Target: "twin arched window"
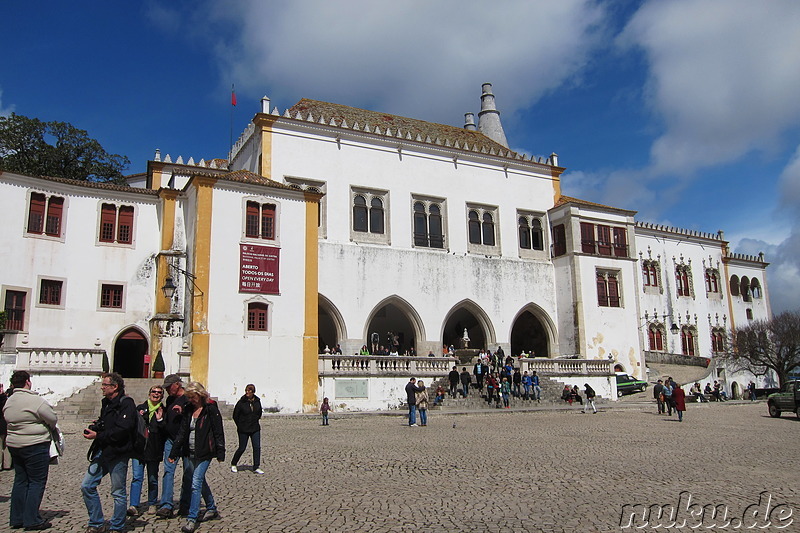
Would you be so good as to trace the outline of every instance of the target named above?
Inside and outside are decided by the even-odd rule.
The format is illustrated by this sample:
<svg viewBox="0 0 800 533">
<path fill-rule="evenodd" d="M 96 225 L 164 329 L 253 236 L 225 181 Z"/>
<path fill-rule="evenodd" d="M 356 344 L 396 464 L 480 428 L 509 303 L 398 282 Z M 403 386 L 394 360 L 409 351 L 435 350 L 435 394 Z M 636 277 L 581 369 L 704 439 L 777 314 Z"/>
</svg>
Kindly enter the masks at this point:
<svg viewBox="0 0 800 533">
<path fill-rule="evenodd" d="M 414 234 L 414 244 L 419 247 L 444 248 L 444 240 L 441 208 L 439 204 L 416 201 L 413 206 Z"/>
<path fill-rule="evenodd" d="M 468 224 L 469 242 L 473 244 L 489 246 L 495 246 L 495 232 L 494 221 L 492 213 L 485 211 L 481 214 L 477 210 L 473 209 L 468 212 Z"/>
<path fill-rule="evenodd" d="M 367 232 L 377 234 L 384 234 L 384 204 L 382 199 L 378 197 L 372 197 L 367 206 L 367 200 L 365 196 L 359 194 L 354 197 L 353 204 L 353 230 L 359 232 Z"/>
<path fill-rule="evenodd" d="M 663 324 L 658 324 L 650 324 L 648 331 L 649 347 L 650 351 L 664 351 L 664 340 L 666 336 Z"/>
<path fill-rule="evenodd" d="M 541 222 L 539 218 L 529 216 L 519 216 L 518 223 L 519 245 L 521 249 L 532 250 L 543 250 L 543 239 Z"/>
<path fill-rule="evenodd" d="M 682 354 L 689 356 L 694 356 L 696 348 L 696 331 L 694 327 L 688 326 L 683 326 L 681 329 L 681 334 Z"/>
</svg>

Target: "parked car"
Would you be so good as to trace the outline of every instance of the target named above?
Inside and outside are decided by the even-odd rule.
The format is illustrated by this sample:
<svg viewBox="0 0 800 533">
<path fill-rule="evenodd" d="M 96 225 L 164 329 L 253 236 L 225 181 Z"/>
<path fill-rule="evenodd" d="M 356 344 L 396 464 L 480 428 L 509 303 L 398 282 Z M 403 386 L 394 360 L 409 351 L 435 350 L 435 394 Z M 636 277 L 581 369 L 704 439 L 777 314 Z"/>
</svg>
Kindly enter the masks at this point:
<svg viewBox="0 0 800 533">
<path fill-rule="evenodd" d="M 800 419 L 800 381 L 789 381 L 784 384 L 780 391 L 769 395 L 767 398 L 769 415 L 772 417 L 778 417 L 785 411 L 795 413 Z"/>
<path fill-rule="evenodd" d="M 617 392 L 617 396 L 620 397 L 624 395 L 638 391 L 644 392 L 647 388 L 647 381 L 638 380 L 626 374 L 616 374 Z"/>
</svg>

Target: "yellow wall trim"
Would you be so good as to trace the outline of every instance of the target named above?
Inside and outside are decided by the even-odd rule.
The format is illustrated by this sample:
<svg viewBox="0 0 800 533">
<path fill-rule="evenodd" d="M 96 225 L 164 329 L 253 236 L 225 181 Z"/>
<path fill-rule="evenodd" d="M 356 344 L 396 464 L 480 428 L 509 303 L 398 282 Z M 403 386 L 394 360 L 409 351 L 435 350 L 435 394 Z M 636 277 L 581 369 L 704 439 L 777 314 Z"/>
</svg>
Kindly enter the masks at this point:
<svg viewBox="0 0 800 533">
<path fill-rule="evenodd" d="M 261 175 L 272 180 L 272 126 L 279 117 L 260 113 L 253 119 L 254 126 L 261 128 L 261 148 L 257 172 Z"/>
<path fill-rule="evenodd" d="M 305 220 L 305 289 L 303 355 L 303 400 L 304 410 L 311 411 L 316 409 L 318 391 L 319 387 L 318 378 L 318 354 L 319 350 L 318 339 L 318 223 L 319 195 L 314 193 L 304 194 L 306 207 Z"/>
<path fill-rule="evenodd" d="M 213 188 L 217 180 L 213 178 L 194 176 L 189 184 L 196 188 L 196 203 L 194 217 L 194 250 L 193 263 L 190 270 L 194 275 L 192 301 L 192 343 L 191 376 L 193 380 L 199 381 L 204 384 L 208 384 L 209 358 L 208 313 L 208 299 L 210 283 L 211 234 L 213 207 Z"/>
</svg>

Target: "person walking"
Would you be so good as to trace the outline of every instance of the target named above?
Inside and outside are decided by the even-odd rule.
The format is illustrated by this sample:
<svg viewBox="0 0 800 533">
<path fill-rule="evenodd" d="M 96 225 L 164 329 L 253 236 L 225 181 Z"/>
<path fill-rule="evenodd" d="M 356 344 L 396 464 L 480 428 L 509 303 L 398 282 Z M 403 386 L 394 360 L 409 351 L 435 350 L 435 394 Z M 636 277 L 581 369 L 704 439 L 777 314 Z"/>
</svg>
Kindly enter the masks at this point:
<svg viewBox="0 0 800 533">
<path fill-rule="evenodd" d="M 473 373 L 475 376 L 478 389 L 480 394 L 484 393 L 483 392 L 484 380 L 488 367 L 483 363 L 483 359 L 479 359 L 474 366 Z"/>
<path fill-rule="evenodd" d="M 668 377 L 665 381 L 662 391 L 664 398 L 663 402 L 665 407 L 667 411 L 667 415 L 670 416 L 672 415 L 673 406 L 672 399 L 672 393 L 671 378 Z"/>
<path fill-rule="evenodd" d="M 672 396 L 676 412 L 677 412 L 679 422 L 682 422 L 684 410 L 686 412 L 685 393 L 678 383 L 672 382 L 675 386 L 672 392 Z"/>
<path fill-rule="evenodd" d="M 408 418 L 408 425 L 411 427 L 417 427 L 416 418 L 416 412 L 417 408 L 416 403 L 416 393 L 419 390 L 416 384 L 416 378 L 412 377 L 405 387 L 405 391 L 407 395 L 407 403 L 409 411 Z"/>
<path fill-rule="evenodd" d="M 511 385 L 509 381 L 508 377 L 503 377 L 501 385 L 500 390 L 502 397 L 504 408 L 508 409 L 510 408 L 509 399 L 511 392 Z"/>
<path fill-rule="evenodd" d="M 468 397 L 469 388 L 471 384 L 472 379 L 470 374 L 464 366 L 460 375 L 460 380 L 462 388 L 462 393 L 464 398 Z"/>
<path fill-rule="evenodd" d="M 328 415 L 331 410 L 328 397 L 325 397 L 320 408 L 320 412 L 322 416 L 322 426 L 329 426 Z"/>
<path fill-rule="evenodd" d="M 449 387 L 449 391 L 451 398 L 455 398 L 457 394 L 458 385 L 460 381 L 460 375 L 457 370 L 457 366 L 453 366 L 452 370 L 448 373 Z"/>
<path fill-rule="evenodd" d="M 588 383 L 584 384 L 585 390 L 586 401 L 581 412 L 585 414 L 590 405 L 594 414 L 597 414 L 597 410 L 595 404 L 595 400 L 596 394 L 593 388 L 592 388 Z"/>
<path fill-rule="evenodd" d="M 90 463 L 81 485 L 81 490 L 89 518 L 86 533 L 102 533 L 107 530 L 97 488 L 104 476 L 108 474 L 111 480 L 111 493 L 114 503 L 114 509 L 110 525 L 110 531 L 122 531 L 125 526 L 127 503 L 126 483 L 128 464 L 132 454 L 138 414 L 134 400 L 125 395 L 124 381 L 119 373 L 102 373 L 101 389 L 103 394 L 100 417 L 82 432 L 85 439 L 92 441 L 88 454 Z"/>
<path fill-rule="evenodd" d="M 249 439 L 253 450 L 253 472 L 260 475 L 266 473 L 260 467 L 261 451 L 260 426 L 259 422 L 263 412 L 260 399 L 255 393 L 256 389 L 254 384 L 248 384 L 245 388 L 245 393 L 234 406 L 233 417 L 237 430 L 239 445 L 232 459 L 230 470 L 234 473 L 238 472 L 238 462 L 246 448 Z"/>
<path fill-rule="evenodd" d="M 427 421 L 428 397 L 428 393 L 423 381 L 419 380 L 417 384 L 418 390 L 415 394 L 416 403 L 420 418 L 420 426 L 427 426 Z"/>
<path fill-rule="evenodd" d="M 200 500 L 205 500 L 206 510 L 202 517 L 203 521 L 218 519 L 219 515 L 213 495 L 206 479 L 206 473 L 214 457 L 221 463 L 225 460 L 225 442 L 222 418 L 217 405 L 200 382 L 193 381 L 188 384 L 185 394 L 187 401 L 185 412 L 179 432 L 175 439 L 168 461 L 174 464 L 179 456 L 184 457 L 185 474 L 191 479 L 190 503 L 185 523 L 180 530 L 184 533 L 193 533 L 200 518 Z"/>
<path fill-rule="evenodd" d="M 9 470 L 13 468 L 10 452 L 6 445 L 7 428 L 7 424 L 2 412 L 8 397 L 8 395 L 4 389 L 2 384 L 0 382 L 0 470 Z"/>
<path fill-rule="evenodd" d="M 184 409 L 187 403 L 182 380 L 176 373 L 165 376 L 163 387 L 166 394 L 165 409 L 164 471 L 162 482 L 162 495 L 156 515 L 161 518 L 171 518 L 174 514 L 174 481 L 176 466 L 174 462 L 168 461 L 176 437 L 182 425 Z M 178 512 L 180 516 L 188 513 L 191 487 L 191 480 L 186 474 L 186 460 L 184 460 L 184 473 L 181 488 Z"/>
<path fill-rule="evenodd" d="M 757 397 L 756 396 L 756 386 L 754 382 L 750 381 L 747 387 L 747 388 L 749 395 L 749 399 L 751 402 L 756 401 Z"/>
<path fill-rule="evenodd" d="M 494 374 L 490 373 L 487 379 L 486 386 L 487 393 L 486 391 L 486 397 L 487 403 L 491 406 L 498 384 L 497 380 Z"/>
<path fill-rule="evenodd" d="M 49 470 L 51 431 L 56 430 L 57 416 L 52 407 L 35 392 L 31 390 L 30 374 L 22 369 L 13 373 L 10 380 L 12 387 L 3 409 L 3 416 L 7 424 L 6 444 L 12 457 L 15 474 L 10 503 L 9 524 L 12 529 L 40 530 L 49 529 L 53 525 L 41 517 L 40 508 L 47 482 Z"/>
<path fill-rule="evenodd" d="M 127 510 L 127 514 L 134 517 L 155 507 L 158 503 L 159 466 L 163 458 L 164 440 L 164 410 L 162 402 L 164 391 L 162 386 L 156 385 L 150 388 L 147 401 L 136 407 L 138 414 L 143 417 L 148 433 L 145 449 L 141 456 L 133 456 L 131 461 L 132 477 L 130 488 L 130 505 Z M 142 488 L 145 477 L 145 469 L 147 473 L 148 498 L 144 510 L 140 509 Z"/>
<path fill-rule="evenodd" d="M 664 413 L 663 388 L 664 390 L 663 380 L 659 379 L 653 389 L 653 396 L 657 403 L 658 413 L 660 415 Z"/>
</svg>

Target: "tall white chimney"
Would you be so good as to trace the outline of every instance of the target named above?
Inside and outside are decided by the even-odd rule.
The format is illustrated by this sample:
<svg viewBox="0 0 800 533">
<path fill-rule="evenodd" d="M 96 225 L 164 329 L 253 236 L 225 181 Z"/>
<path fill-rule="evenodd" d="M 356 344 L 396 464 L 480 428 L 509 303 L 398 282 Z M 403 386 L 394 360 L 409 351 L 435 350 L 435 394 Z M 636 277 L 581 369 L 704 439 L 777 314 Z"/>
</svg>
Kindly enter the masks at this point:
<svg viewBox="0 0 800 533">
<path fill-rule="evenodd" d="M 492 83 L 485 83 L 482 85 L 481 106 L 481 110 L 479 113 L 478 130 L 482 133 L 496 142 L 508 148 L 508 143 L 501 124 L 499 111 L 496 109 L 495 98 L 492 92 Z"/>
</svg>

